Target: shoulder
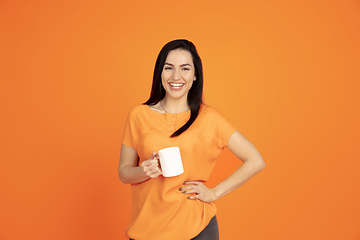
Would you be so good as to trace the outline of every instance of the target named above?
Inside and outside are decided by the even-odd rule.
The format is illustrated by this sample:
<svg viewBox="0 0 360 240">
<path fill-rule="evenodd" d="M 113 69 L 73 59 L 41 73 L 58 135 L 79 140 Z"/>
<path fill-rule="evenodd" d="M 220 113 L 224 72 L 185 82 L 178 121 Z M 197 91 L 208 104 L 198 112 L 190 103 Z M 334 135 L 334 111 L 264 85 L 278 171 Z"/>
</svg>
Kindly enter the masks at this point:
<svg viewBox="0 0 360 240">
<path fill-rule="evenodd" d="M 150 108 L 149 107 L 148 105 L 141 104 L 136 106 L 131 109 L 128 115 L 129 119 L 132 119 L 140 117 L 144 115 L 146 115 L 146 111 Z"/>
<path fill-rule="evenodd" d="M 215 107 L 210 106 L 206 104 L 203 104 L 202 103 L 200 112 L 199 117 L 201 120 L 201 122 L 204 122 L 213 126 L 219 125 L 231 125 L 229 121 L 227 120 L 225 116 L 220 113 Z"/>
<path fill-rule="evenodd" d="M 215 108 L 206 104 L 202 103 L 200 107 L 200 113 L 205 116 L 207 117 L 211 116 L 209 117 L 222 117 L 222 116 L 219 111 Z"/>
<path fill-rule="evenodd" d="M 236 130 L 236 129 L 219 111 L 215 108 L 204 104 L 201 108 L 202 110 L 200 114 L 200 118 L 199 125 L 202 127 L 207 127 L 209 133 L 213 132 L 214 136 L 219 139 L 223 139 L 223 146 L 226 146 L 227 142 L 229 138 Z"/>
<path fill-rule="evenodd" d="M 144 112 L 148 107 L 149 109 L 149 106 L 144 104 L 141 104 L 137 105 L 130 110 L 130 113 L 137 113 Z"/>
</svg>

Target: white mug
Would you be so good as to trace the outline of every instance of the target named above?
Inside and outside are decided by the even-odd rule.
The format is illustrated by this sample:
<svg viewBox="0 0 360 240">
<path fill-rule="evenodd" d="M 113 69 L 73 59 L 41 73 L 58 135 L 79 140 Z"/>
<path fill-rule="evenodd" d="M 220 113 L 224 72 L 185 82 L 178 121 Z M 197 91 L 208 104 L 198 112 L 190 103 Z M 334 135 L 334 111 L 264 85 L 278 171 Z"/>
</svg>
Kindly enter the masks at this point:
<svg viewBox="0 0 360 240">
<path fill-rule="evenodd" d="M 180 153 L 180 149 L 177 147 L 168 147 L 170 148 L 165 148 L 158 151 L 160 163 L 164 178 L 165 177 L 170 177 L 177 176 L 183 173 L 184 171 L 182 163 L 182 161 Z"/>
</svg>

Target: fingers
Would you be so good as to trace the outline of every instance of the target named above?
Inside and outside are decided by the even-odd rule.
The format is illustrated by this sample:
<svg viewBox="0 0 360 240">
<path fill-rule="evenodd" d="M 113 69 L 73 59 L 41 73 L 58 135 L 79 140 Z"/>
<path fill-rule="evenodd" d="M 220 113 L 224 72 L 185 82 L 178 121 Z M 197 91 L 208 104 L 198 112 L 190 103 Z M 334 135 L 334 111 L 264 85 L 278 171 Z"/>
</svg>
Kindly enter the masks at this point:
<svg viewBox="0 0 360 240">
<path fill-rule="evenodd" d="M 148 171 L 144 170 L 145 174 L 149 177 L 152 178 L 156 178 L 161 175 L 162 175 L 162 173 L 160 169 L 158 168 L 156 169 L 152 169 L 154 170 Z"/>
<path fill-rule="evenodd" d="M 149 177 L 151 178 L 155 178 L 163 174 L 160 167 L 158 154 L 155 152 L 153 152 L 150 158 L 151 159 L 146 160 L 141 163 L 141 165 L 145 174 Z"/>
<path fill-rule="evenodd" d="M 153 174 L 149 174 L 148 176 L 153 179 L 158 177 L 163 174 L 159 171 Z"/>
<path fill-rule="evenodd" d="M 144 172 L 149 176 L 157 173 L 160 173 L 161 171 L 159 167 L 155 167 L 154 166 L 150 167 L 144 168 Z"/>
<path fill-rule="evenodd" d="M 182 184 L 184 185 L 195 185 L 202 184 L 202 182 L 198 181 L 187 181 Z"/>
<path fill-rule="evenodd" d="M 214 192 L 213 194 L 213 189 L 207 187 L 200 181 L 188 181 L 190 182 L 186 182 L 182 185 L 185 185 L 179 189 L 184 195 L 187 195 L 187 199 L 194 200 L 198 199 L 204 202 L 208 202 L 209 203 L 214 201 L 215 199 Z"/>
<path fill-rule="evenodd" d="M 150 158 L 151 159 L 159 159 L 158 153 L 157 152 L 153 152 Z"/>
<path fill-rule="evenodd" d="M 184 186 L 178 190 L 182 189 L 183 192 L 186 189 L 193 189 L 199 186 L 203 185 L 203 183 L 199 181 L 187 181 L 183 183 Z"/>
<path fill-rule="evenodd" d="M 193 189 L 185 188 L 187 189 L 182 189 L 183 191 L 181 192 L 185 195 L 187 195 L 187 199 L 194 200 L 199 198 L 199 195 L 201 195 L 201 190 L 196 188 L 191 188 Z"/>
<path fill-rule="evenodd" d="M 187 195 L 191 194 L 193 195 L 186 197 L 189 199 L 196 199 L 198 198 L 198 194 L 201 193 L 201 187 L 199 187 L 199 185 L 201 186 L 202 183 L 197 181 L 190 181 L 188 182 L 184 182 L 184 186 L 178 190 L 183 192 L 182 193 Z"/>
<path fill-rule="evenodd" d="M 161 175 L 162 173 L 162 172 L 157 163 L 157 162 L 153 163 L 151 165 L 147 165 L 143 166 L 143 170 L 147 176 L 152 177 L 150 178 L 155 178 Z"/>
<path fill-rule="evenodd" d="M 154 159 L 150 159 L 148 160 L 147 160 L 141 163 L 143 164 L 140 164 L 144 167 L 149 167 L 154 166 L 156 165 L 157 167 L 158 163 L 158 160 Z"/>
<path fill-rule="evenodd" d="M 198 194 L 200 190 L 197 186 L 193 185 L 189 186 L 186 186 L 179 189 L 181 191 L 182 191 L 183 194 L 191 194 L 193 193 Z"/>
<path fill-rule="evenodd" d="M 198 195 L 191 195 L 193 196 L 188 196 L 187 199 L 194 200 L 198 199 L 199 198 Z"/>
</svg>

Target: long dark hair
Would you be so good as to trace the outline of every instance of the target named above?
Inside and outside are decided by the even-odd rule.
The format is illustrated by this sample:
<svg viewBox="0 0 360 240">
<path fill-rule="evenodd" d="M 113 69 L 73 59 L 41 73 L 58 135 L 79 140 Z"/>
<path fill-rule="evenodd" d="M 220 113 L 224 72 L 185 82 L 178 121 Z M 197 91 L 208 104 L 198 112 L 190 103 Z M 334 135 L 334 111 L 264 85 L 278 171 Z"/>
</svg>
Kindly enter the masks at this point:
<svg viewBox="0 0 360 240">
<path fill-rule="evenodd" d="M 151 93 L 149 99 L 143 104 L 150 105 L 154 105 L 156 104 L 165 97 L 165 90 L 162 85 L 161 76 L 164 64 L 169 52 L 176 49 L 180 49 L 189 51 L 191 53 L 193 62 L 195 67 L 195 71 L 196 81 L 194 81 L 192 86 L 188 93 L 187 98 L 187 102 L 191 110 L 191 114 L 189 119 L 183 126 L 173 133 L 170 137 L 174 137 L 178 136 L 189 128 L 196 119 L 199 113 L 201 102 L 202 104 L 203 84 L 203 75 L 202 62 L 197 52 L 195 45 L 191 42 L 187 40 L 183 39 L 177 39 L 179 40 L 174 40 L 166 44 L 161 50 L 157 58 L 154 70 L 152 86 Z"/>
</svg>

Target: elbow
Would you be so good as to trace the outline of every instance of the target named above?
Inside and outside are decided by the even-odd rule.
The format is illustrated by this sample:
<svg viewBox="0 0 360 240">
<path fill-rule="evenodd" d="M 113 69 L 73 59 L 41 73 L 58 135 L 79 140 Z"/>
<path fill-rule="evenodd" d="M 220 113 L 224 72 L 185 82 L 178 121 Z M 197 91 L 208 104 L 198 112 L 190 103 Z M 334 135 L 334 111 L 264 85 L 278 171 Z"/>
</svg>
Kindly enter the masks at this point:
<svg viewBox="0 0 360 240">
<path fill-rule="evenodd" d="M 131 183 L 124 178 L 122 178 L 119 174 L 120 181 L 125 184 L 129 184 Z"/>
<path fill-rule="evenodd" d="M 118 172 L 118 175 L 121 182 L 125 184 L 129 184 L 130 182 L 125 178 L 124 177 L 120 169 Z"/>
<path fill-rule="evenodd" d="M 259 172 L 265 168 L 265 166 L 266 166 L 264 161 L 262 157 L 256 159 L 254 159 L 253 164 L 254 168 L 258 171 L 256 172 Z"/>
<path fill-rule="evenodd" d="M 119 173 L 119 178 L 122 183 L 127 184 L 126 180 L 124 178 L 123 179 Z"/>
<path fill-rule="evenodd" d="M 130 184 L 130 182 L 125 180 L 120 179 L 122 183 L 126 184 Z"/>
<path fill-rule="evenodd" d="M 259 159 L 258 163 L 259 171 L 263 170 L 264 169 L 266 165 L 264 160 L 262 159 L 263 158 Z"/>
</svg>

